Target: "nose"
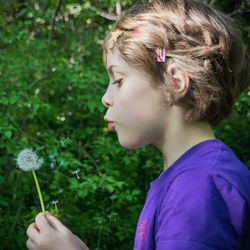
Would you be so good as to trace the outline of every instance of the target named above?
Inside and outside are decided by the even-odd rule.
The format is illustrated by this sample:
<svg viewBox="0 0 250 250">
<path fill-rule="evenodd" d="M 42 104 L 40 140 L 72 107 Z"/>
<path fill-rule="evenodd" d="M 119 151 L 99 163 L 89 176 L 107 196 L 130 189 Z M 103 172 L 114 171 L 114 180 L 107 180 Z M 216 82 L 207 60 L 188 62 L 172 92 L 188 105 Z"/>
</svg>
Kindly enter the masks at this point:
<svg viewBox="0 0 250 250">
<path fill-rule="evenodd" d="M 109 95 L 107 90 L 106 93 L 103 95 L 102 100 L 103 105 L 108 108 L 113 105 L 113 102 L 111 97 L 110 94 Z"/>
</svg>

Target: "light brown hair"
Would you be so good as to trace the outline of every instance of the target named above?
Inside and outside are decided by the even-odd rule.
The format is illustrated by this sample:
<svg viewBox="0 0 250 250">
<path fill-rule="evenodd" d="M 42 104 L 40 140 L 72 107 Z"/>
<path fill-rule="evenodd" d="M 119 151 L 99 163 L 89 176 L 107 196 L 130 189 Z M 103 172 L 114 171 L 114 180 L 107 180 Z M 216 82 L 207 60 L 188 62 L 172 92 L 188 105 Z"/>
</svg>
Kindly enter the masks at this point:
<svg viewBox="0 0 250 250">
<path fill-rule="evenodd" d="M 170 92 L 173 87 L 173 82 L 167 74 L 167 70 L 170 64 L 174 62 L 186 72 L 190 78 L 190 84 L 187 92 L 182 101 L 185 105 L 187 109 L 185 117 L 186 121 L 208 121 L 212 126 L 217 125 L 232 112 L 235 99 L 246 89 L 249 83 L 249 60 L 242 43 L 240 30 L 232 19 L 226 15 L 196 1 L 180 0 L 155 0 L 153 2 L 134 6 L 124 13 L 114 25 L 112 29 L 106 37 L 103 46 L 103 58 L 105 66 L 107 53 L 116 48 L 118 49 L 122 58 L 129 64 L 142 69 L 149 74 L 153 81 L 158 86 L 166 86 Z M 167 58 L 165 63 L 156 62 L 156 48 L 159 46 L 167 49 Z M 174 96 L 172 95 L 172 102 L 174 102 Z"/>
</svg>

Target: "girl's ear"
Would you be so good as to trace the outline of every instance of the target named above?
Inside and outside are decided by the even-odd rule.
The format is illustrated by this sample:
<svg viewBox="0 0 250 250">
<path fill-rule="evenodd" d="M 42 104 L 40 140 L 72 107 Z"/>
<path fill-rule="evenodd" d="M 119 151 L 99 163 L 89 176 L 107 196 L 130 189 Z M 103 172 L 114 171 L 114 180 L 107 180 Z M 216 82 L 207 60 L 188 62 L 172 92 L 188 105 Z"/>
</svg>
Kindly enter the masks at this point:
<svg viewBox="0 0 250 250">
<path fill-rule="evenodd" d="M 173 102 L 176 102 L 185 96 L 188 90 L 190 82 L 190 78 L 187 74 L 187 73 L 182 70 L 179 66 L 174 63 L 168 67 L 167 73 L 170 79 L 170 86 L 173 99 L 174 99 Z"/>
</svg>

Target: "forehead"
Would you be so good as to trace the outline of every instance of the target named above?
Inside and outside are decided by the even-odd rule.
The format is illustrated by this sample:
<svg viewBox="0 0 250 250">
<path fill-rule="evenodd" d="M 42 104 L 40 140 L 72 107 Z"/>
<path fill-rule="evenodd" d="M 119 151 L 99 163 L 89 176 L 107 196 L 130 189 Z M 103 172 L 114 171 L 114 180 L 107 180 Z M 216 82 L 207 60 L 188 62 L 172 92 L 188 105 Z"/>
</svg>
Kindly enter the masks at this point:
<svg viewBox="0 0 250 250">
<path fill-rule="evenodd" d="M 130 68 L 130 66 L 122 59 L 120 54 L 117 48 L 113 51 L 109 51 L 106 56 L 107 59 L 106 68 L 109 73 L 111 73 L 117 68 L 125 70 L 129 70 Z"/>
</svg>

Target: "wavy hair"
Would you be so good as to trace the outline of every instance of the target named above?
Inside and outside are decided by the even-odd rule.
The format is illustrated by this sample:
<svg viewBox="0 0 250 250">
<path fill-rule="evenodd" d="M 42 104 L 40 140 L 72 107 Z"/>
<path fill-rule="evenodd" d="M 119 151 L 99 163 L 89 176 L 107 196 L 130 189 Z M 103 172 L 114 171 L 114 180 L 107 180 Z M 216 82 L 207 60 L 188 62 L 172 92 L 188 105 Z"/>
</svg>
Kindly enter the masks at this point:
<svg viewBox="0 0 250 250">
<path fill-rule="evenodd" d="M 249 83 L 249 61 L 248 56 L 244 49 L 240 31 L 237 25 L 230 17 L 219 11 L 213 9 L 196 1 L 180 0 L 156 0 L 152 2 L 134 6 L 127 10 L 113 26 L 103 43 L 103 59 L 106 67 L 106 54 L 115 49 L 118 49 L 122 58 L 129 64 L 145 71 L 151 78 L 156 86 L 165 86 L 171 94 L 171 102 L 175 103 L 173 92 L 174 83 L 167 73 L 168 68 L 170 64 L 175 63 L 190 77 L 190 84 L 187 92 L 181 101 L 185 104 L 186 109 L 185 118 L 188 121 L 207 121 L 213 126 L 217 125 L 232 112 L 235 99 L 246 89 Z M 167 59 L 165 63 L 159 63 L 156 59 L 156 49 L 158 46 L 166 48 L 167 52 Z"/>
</svg>

